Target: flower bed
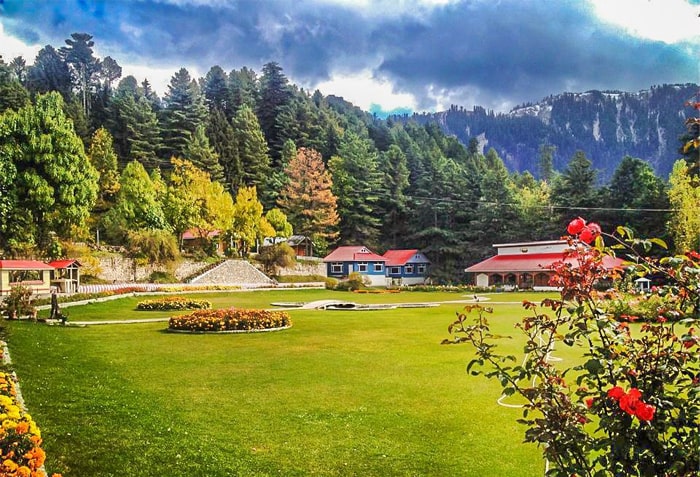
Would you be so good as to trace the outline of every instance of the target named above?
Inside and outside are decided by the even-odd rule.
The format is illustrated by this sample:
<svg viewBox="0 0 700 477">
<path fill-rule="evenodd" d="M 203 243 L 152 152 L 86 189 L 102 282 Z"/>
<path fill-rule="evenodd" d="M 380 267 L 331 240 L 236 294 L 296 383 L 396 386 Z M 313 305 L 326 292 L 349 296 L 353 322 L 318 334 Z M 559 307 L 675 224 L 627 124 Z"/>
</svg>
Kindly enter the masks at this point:
<svg viewBox="0 0 700 477">
<path fill-rule="evenodd" d="M 172 297 L 167 297 L 139 302 L 137 306 L 138 310 L 156 311 L 171 310 L 199 310 L 210 309 L 212 305 L 211 302 L 204 300 L 197 300 L 176 296 Z"/>
<path fill-rule="evenodd" d="M 288 313 L 281 311 L 253 310 L 241 309 L 221 309 L 219 310 L 206 310 L 196 311 L 191 314 L 170 318 L 168 330 L 173 331 L 204 332 L 257 331 L 292 327 L 291 320 Z"/>
<path fill-rule="evenodd" d="M 42 477 L 46 476 L 43 466 L 45 458 L 45 453 L 41 447 L 42 442 L 40 431 L 29 414 L 23 411 L 22 407 L 17 399 L 17 393 L 12 376 L 0 371 L 0 418 L 2 422 L 0 429 L 0 475 L 11 477 Z M 60 477 L 60 474 L 52 474 L 52 477 Z"/>
</svg>

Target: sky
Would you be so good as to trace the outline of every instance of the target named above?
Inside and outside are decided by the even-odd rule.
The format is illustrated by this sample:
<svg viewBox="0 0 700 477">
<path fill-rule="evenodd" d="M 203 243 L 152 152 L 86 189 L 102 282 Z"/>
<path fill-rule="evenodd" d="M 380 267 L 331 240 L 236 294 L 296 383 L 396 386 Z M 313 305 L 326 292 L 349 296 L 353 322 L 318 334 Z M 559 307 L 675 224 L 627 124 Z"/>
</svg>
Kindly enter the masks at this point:
<svg viewBox="0 0 700 477">
<path fill-rule="evenodd" d="M 194 78 L 203 77 L 212 66 L 219 65 L 226 71 L 247 67 L 260 73 L 264 64 L 277 61 L 290 81 L 308 91 L 340 96 L 365 110 L 379 114 L 444 111 L 454 104 L 469 109 L 476 105 L 499 112 L 561 92 L 580 92 L 596 89 L 634 92 L 664 83 L 700 83 L 700 0 L 51 0 L 0 0 L 0 53 L 6 62 L 21 54 L 29 65 L 44 45 L 61 47 L 74 31 L 92 34 L 96 57 L 112 56 L 123 68 L 123 76 L 134 75 L 140 82 L 146 77 L 162 97 L 173 74 L 184 66 Z"/>
</svg>

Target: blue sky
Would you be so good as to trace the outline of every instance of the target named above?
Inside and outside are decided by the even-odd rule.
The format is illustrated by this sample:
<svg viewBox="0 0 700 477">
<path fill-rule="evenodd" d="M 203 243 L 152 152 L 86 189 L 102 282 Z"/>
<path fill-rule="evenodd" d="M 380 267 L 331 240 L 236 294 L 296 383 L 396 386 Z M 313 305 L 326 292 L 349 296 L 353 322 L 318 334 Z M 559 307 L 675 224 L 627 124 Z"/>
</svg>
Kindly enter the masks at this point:
<svg viewBox="0 0 700 477">
<path fill-rule="evenodd" d="M 280 64 L 290 81 L 306 89 L 341 96 L 368 111 L 442 111 L 454 104 L 470 109 L 476 104 L 499 112 L 552 94 L 600 89 L 637 91 L 655 84 L 700 82 L 700 0 L 66 0 L 0 1 L 0 53 L 7 62 L 21 53 L 30 65 L 39 49 L 48 44 L 60 48 L 72 32 L 86 32 L 94 36 L 96 56 L 116 58 L 126 73 L 150 81 L 161 95 L 166 91 L 168 80 L 182 66 L 195 77 L 204 76 L 210 67 L 216 64 L 228 71 L 246 66 L 260 73 L 262 65 L 272 60 Z"/>
</svg>

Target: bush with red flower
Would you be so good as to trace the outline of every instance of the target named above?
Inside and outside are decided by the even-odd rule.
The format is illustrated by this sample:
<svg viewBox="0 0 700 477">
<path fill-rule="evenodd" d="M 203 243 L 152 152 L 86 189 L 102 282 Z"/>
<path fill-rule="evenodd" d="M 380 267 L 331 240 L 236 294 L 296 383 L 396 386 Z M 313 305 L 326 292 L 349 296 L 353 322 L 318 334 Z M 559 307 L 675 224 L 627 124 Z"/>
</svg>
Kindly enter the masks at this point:
<svg viewBox="0 0 700 477">
<path fill-rule="evenodd" d="M 635 238 L 629 229 L 619 227 L 614 234 L 603 233 L 598 226 L 578 217 L 568 227 L 570 249 L 565 260 L 556 265 L 552 283 L 561 289 L 561 299 L 545 299 L 541 303 L 523 302 L 529 314 L 516 325 L 525 338 L 525 359 L 500 354 L 487 319 L 490 309 L 477 304 L 468 306 L 447 329 L 453 337 L 443 343 L 468 343 L 474 346 L 477 356 L 467 367 L 471 373 L 499 379 L 505 396 L 520 395 L 525 401 L 520 422 L 526 426 L 525 441 L 539 445 L 547 461 L 547 476 L 699 476 L 700 467 L 700 337 L 696 330 L 700 312 L 700 255 L 695 252 L 657 260 L 644 256 L 652 247 L 666 245 L 658 239 L 643 240 Z M 615 290 L 598 291 L 596 283 L 612 274 L 602 261 L 609 255 L 624 257 L 629 267 L 625 273 L 654 274 L 664 277 L 665 285 L 656 287 L 650 293 L 650 302 L 657 303 L 656 318 L 639 324 L 631 314 L 626 321 L 619 321 L 620 316 L 610 312 L 610 304 L 622 296 Z M 577 362 L 552 362 L 551 351 L 562 345 L 579 348 L 581 359 Z M 613 278 L 619 278 L 623 271 L 613 271 Z"/>
</svg>

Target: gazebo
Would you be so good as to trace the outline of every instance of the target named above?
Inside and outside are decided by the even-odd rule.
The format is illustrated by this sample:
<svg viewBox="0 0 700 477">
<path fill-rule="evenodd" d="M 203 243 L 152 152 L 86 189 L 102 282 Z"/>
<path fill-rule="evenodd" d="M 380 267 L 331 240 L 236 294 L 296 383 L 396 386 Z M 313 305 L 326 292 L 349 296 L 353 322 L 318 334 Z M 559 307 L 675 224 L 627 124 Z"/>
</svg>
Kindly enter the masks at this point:
<svg viewBox="0 0 700 477">
<path fill-rule="evenodd" d="M 57 288 L 62 293 L 76 293 L 80 284 L 80 268 L 82 265 L 77 260 L 69 259 L 64 260 L 58 260 L 50 262 L 49 264 L 54 269 L 51 273 L 51 285 Z"/>
</svg>

